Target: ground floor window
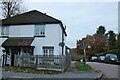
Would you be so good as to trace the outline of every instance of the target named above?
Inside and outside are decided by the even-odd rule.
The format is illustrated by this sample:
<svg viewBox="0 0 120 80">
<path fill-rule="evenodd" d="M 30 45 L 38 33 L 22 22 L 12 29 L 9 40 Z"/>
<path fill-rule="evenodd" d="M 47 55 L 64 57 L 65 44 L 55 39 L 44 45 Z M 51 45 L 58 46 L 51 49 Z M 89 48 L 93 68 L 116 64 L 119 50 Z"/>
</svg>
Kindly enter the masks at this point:
<svg viewBox="0 0 120 80">
<path fill-rule="evenodd" d="M 43 46 L 43 55 L 48 56 L 53 56 L 54 54 L 54 47 L 52 46 Z"/>
</svg>

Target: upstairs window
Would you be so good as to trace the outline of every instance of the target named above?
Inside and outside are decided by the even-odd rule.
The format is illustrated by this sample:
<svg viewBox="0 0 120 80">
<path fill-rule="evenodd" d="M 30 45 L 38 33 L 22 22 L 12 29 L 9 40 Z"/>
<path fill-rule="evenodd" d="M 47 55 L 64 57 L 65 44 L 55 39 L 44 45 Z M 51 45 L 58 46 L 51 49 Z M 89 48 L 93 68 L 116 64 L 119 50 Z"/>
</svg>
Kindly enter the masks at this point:
<svg viewBox="0 0 120 80">
<path fill-rule="evenodd" d="M 44 37 L 45 35 L 45 25 L 35 25 L 35 36 L 39 36 Z"/>
<path fill-rule="evenodd" d="M 1 29 L 1 35 L 9 35 L 9 26 L 2 26 Z"/>
</svg>

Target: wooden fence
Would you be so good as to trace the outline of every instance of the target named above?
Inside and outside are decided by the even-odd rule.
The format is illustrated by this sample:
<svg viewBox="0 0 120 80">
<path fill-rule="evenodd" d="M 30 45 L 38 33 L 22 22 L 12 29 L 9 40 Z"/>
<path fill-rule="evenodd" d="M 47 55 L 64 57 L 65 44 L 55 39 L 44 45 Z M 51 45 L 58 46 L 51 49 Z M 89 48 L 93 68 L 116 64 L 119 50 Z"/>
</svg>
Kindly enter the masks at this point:
<svg viewBox="0 0 120 80">
<path fill-rule="evenodd" d="M 70 55 L 65 55 L 67 56 L 63 55 L 54 55 L 52 56 L 48 55 L 50 56 L 38 55 L 28 55 L 30 56 L 26 55 L 28 56 L 16 55 L 15 60 L 15 66 L 26 67 L 33 67 L 41 69 L 54 70 L 64 71 L 64 69 L 65 69 L 68 64 L 69 66 L 70 60 Z"/>
</svg>

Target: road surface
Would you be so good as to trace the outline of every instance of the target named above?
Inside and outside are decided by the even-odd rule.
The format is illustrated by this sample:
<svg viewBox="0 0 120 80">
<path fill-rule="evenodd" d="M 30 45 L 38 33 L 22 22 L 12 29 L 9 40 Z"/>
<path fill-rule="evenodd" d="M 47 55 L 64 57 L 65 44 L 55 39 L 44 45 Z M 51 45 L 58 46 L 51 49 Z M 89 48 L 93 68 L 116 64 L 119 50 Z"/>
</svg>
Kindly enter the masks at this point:
<svg viewBox="0 0 120 80">
<path fill-rule="evenodd" d="M 90 65 L 95 69 L 98 70 L 100 70 L 106 78 L 118 78 L 120 76 L 118 76 L 120 72 L 120 67 L 119 69 L 120 66 L 111 64 L 100 63 L 94 62 L 86 62 Z"/>
</svg>

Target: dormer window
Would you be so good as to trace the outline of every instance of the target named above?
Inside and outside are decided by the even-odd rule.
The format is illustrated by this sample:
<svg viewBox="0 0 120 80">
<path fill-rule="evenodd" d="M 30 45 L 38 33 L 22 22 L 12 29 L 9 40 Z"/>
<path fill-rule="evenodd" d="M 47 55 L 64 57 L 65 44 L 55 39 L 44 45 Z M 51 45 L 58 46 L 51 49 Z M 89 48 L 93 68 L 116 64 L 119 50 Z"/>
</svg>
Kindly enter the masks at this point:
<svg viewBox="0 0 120 80">
<path fill-rule="evenodd" d="M 35 32 L 34 30 L 35 36 L 45 37 L 45 25 L 41 24 L 43 25 L 39 24 L 37 25 L 35 25 Z"/>
<path fill-rule="evenodd" d="M 3 35 L 8 36 L 9 34 L 9 26 L 2 26 L 1 29 L 1 35 Z"/>
</svg>

